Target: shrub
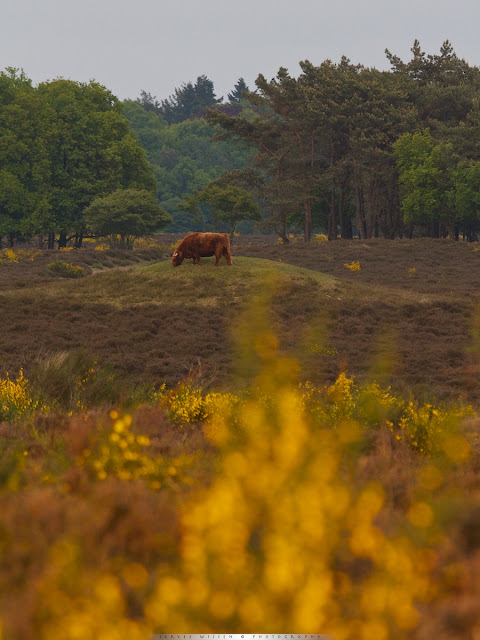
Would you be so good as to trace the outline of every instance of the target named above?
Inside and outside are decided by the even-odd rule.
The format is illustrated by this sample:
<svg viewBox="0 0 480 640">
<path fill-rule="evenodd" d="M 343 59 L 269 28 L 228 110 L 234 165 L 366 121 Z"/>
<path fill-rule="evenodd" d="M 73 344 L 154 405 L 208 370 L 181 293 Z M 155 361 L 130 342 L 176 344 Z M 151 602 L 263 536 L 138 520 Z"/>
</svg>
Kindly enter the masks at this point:
<svg viewBox="0 0 480 640">
<path fill-rule="evenodd" d="M 345 268 L 346 268 L 351 271 L 360 271 L 361 268 L 360 265 L 359 261 L 353 261 L 350 263 L 346 263 L 344 264 Z"/>
<path fill-rule="evenodd" d="M 154 394 L 154 398 L 161 406 L 167 410 L 171 422 L 176 425 L 182 427 L 188 424 L 196 423 L 204 421 L 234 405 L 240 402 L 240 398 L 230 393 L 209 393 L 204 395 L 201 388 L 195 386 L 189 382 L 179 384 L 174 390 L 166 390 L 165 384 Z"/>
<path fill-rule="evenodd" d="M 74 265 L 63 261 L 55 261 L 48 264 L 47 269 L 54 274 L 60 277 L 69 278 L 78 278 L 83 277 L 87 274 L 83 267 Z"/>
<path fill-rule="evenodd" d="M 16 249 L 10 249 L 6 249 L 0 250 L 0 264 L 27 262 L 36 260 L 34 259 L 44 253 L 40 250 Z"/>
<path fill-rule="evenodd" d="M 0 422 L 14 422 L 23 417 L 30 416 L 39 411 L 46 411 L 46 406 L 41 404 L 39 400 L 34 398 L 30 390 L 28 382 L 24 377 L 22 369 L 15 381 L 11 380 L 8 376 L 5 378 L 0 378 Z"/>
<path fill-rule="evenodd" d="M 176 629 L 189 634 L 200 628 L 213 633 L 252 633 L 257 629 L 295 630 L 299 633 L 324 633 L 347 640 L 362 638 L 410 638 L 421 619 L 419 604 L 442 598 L 445 590 L 458 588 L 459 565 L 449 566 L 435 584 L 434 567 L 443 561 L 438 547 L 445 541 L 444 511 L 430 494 L 446 480 L 446 465 L 416 465 L 407 470 L 410 491 L 402 508 L 392 513 L 394 499 L 373 473 L 365 474 L 364 435 L 384 425 L 399 435 L 421 430 L 432 443 L 441 432 L 447 433 L 445 450 L 454 464 L 466 461 L 468 444 L 453 426 L 462 415 L 405 402 L 374 383 L 360 387 L 344 373 L 331 385 L 320 388 L 294 383 L 297 370 L 293 361 L 278 355 L 276 341 L 257 340 L 253 346 L 260 361 L 251 383 L 240 396 L 224 393 L 205 393 L 190 383 L 168 392 L 162 387 L 156 397 L 177 426 L 201 420 L 210 445 L 208 481 L 192 483 L 188 457 L 183 455 L 185 438 L 177 438 L 179 457 L 158 441 L 168 426 L 161 418 L 144 431 L 144 424 L 118 412 L 74 417 L 57 438 L 68 437 L 64 459 L 71 467 L 49 475 L 38 448 L 24 459 L 25 470 L 13 455 L 5 463 L 5 487 L 15 487 L 15 496 L 2 492 L 3 552 L 0 565 L 8 587 L 22 605 L 22 624 L 27 617 L 39 638 L 56 637 L 91 637 L 100 630 L 105 637 L 146 637 Z M 89 363 L 88 357 L 77 354 L 50 360 L 73 382 Z M 175 518 L 171 526 L 165 500 L 174 502 Z M 10 624 L 19 606 L 2 609 Z M 21 469 L 22 485 L 14 482 Z M 62 447 L 48 451 L 51 459 Z M 392 438 L 392 446 L 407 450 Z"/>
</svg>

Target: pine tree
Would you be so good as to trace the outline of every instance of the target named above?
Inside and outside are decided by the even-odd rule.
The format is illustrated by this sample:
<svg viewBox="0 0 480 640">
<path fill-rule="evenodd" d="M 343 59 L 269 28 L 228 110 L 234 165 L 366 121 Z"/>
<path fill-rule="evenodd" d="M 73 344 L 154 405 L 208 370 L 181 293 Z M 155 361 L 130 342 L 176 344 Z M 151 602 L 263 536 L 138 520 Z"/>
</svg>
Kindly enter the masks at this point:
<svg viewBox="0 0 480 640">
<path fill-rule="evenodd" d="M 166 120 L 170 124 L 179 123 L 193 117 L 203 117 L 207 107 L 213 107 L 222 102 L 223 98 L 217 99 L 214 90 L 214 83 L 204 75 L 198 77 L 195 83 L 189 82 L 176 89 L 173 95 L 162 101 L 158 111 Z"/>
<path fill-rule="evenodd" d="M 241 76 L 237 82 L 234 87 L 231 93 L 228 93 L 228 99 L 230 103 L 240 103 L 243 97 L 243 92 L 249 92 L 249 89 L 244 80 Z"/>
<path fill-rule="evenodd" d="M 160 113 L 161 104 L 157 101 L 156 96 L 153 96 L 149 93 L 143 90 L 141 92 L 141 97 L 136 100 L 142 105 L 145 111 L 152 111 L 157 114 Z"/>
</svg>

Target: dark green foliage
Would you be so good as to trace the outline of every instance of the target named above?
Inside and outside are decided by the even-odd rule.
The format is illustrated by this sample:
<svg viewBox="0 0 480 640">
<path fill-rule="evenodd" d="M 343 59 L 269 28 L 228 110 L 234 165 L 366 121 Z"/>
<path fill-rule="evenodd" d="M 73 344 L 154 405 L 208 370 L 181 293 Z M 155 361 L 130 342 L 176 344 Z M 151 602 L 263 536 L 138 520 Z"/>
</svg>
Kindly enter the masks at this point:
<svg viewBox="0 0 480 640">
<path fill-rule="evenodd" d="M 151 94 L 143 90 L 141 92 L 141 97 L 137 100 L 142 106 L 145 111 L 152 111 L 156 113 L 160 113 L 161 106 L 159 102 L 156 100 L 156 96 L 152 96 Z"/>
<path fill-rule="evenodd" d="M 96 198 L 85 211 L 85 220 L 89 228 L 96 234 L 102 237 L 109 237 L 112 248 L 132 249 L 135 239 L 154 231 L 158 231 L 171 221 L 171 217 L 158 203 L 155 197 L 151 192 L 132 189 L 120 189 L 105 196 Z"/>
<path fill-rule="evenodd" d="M 47 224 L 53 224 L 53 214 L 49 191 L 51 183 L 51 166 L 49 140 L 55 120 L 55 113 L 38 94 L 23 73 L 11 68 L 0 74 L 0 237 L 8 235 L 12 238 L 28 230 L 27 219 L 37 222 L 37 227 Z"/>
<path fill-rule="evenodd" d="M 119 104 L 113 95 L 95 82 L 83 84 L 61 79 L 34 87 L 21 71 L 10 69 L 0 75 L 0 238 L 7 235 L 9 242 L 31 234 L 48 234 L 50 248 L 57 234 L 60 247 L 65 245 L 70 233 L 79 247 L 85 227 L 83 211 L 95 198 L 120 189 L 157 190 L 158 200 L 174 219 L 167 231 L 209 230 L 221 218 L 214 207 L 202 205 L 202 220 L 196 221 L 180 204 L 185 195 L 200 193 L 210 184 L 249 190 L 261 205 L 263 217 L 258 227 L 275 232 L 287 243 L 290 228 L 303 228 L 307 242 L 313 229 L 328 233 L 328 239 L 360 237 L 424 235 L 477 238 L 480 230 L 477 190 L 480 156 L 480 70 L 459 58 L 447 40 L 437 54 L 426 54 L 415 40 L 410 61 L 406 62 L 386 50 L 392 69 L 386 73 L 352 64 L 345 56 L 337 65 L 328 60 L 317 66 L 307 61 L 300 62 L 301 74 L 294 78 L 282 67 L 271 81 L 259 74 L 254 93 L 240 77 L 224 105 L 215 95 L 213 83 L 204 75 L 176 89 L 170 97 L 162 101 L 143 90 L 140 99 Z M 428 128 L 432 148 L 424 159 L 414 158 L 406 147 L 417 144 Z"/>
<path fill-rule="evenodd" d="M 195 83 L 189 82 L 176 89 L 173 95 L 162 101 L 160 107 L 156 108 L 156 112 L 163 116 L 169 124 L 178 123 L 193 117 L 199 117 L 203 116 L 206 108 L 214 106 L 222 102 L 222 98 L 217 99 L 215 95 L 213 82 L 204 75 L 198 77 Z M 153 102 L 150 98 L 149 103 Z"/>
<path fill-rule="evenodd" d="M 210 111 L 207 119 L 225 129 L 224 137 L 242 141 L 253 149 L 252 176 L 251 188 L 265 201 L 269 212 L 270 227 L 286 241 L 287 220 L 303 217 L 305 239 L 309 241 L 314 222 L 328 229 L 329 237 L 335 240 L 339 226 L 343 237 L 351 237 L 351 201 L 356 202 L 354 221 L 361 236 L 370 237 L 380 222 L 386 236 L 394 236 L 398 225 L 398 204 L 394 193 L 395 169 L 391 145 L 398 135 L 410 122 L 406 95 L 387 74 L 353 65 L 344 57 L 338 66 L 327 61 L 317 68 L 307 61 L 300 64 L 303 72 L 296 80 L 282 67 L 274 79 L 268 81 L 260 75 L 256 82 L 258 93 L 244 93 L 245 100 L 254 108 L 253 118 L 247 113 L 239 117 L 232 117 L 217 111 Z M 313 214 L 321 214 L 315 222 Z M 374 220 L 377 211 L 381 220 Z"/>
<path fill-rule="evenodd" d="M 61 79 L 43 83 L 34 89 L 30 81 L 17 71 L 10 69 L 0 75 L 0 235 L 39 234 L 59 235 L 59 246 L 65 246 L 68 233 L 81 235 L 84 229 L 83 211 L 95 197 L 123 188 L 155 190 L 155 178 L 144 151 L 133 134 L 117 100 L 108 90 L 93 81 L 87 84 Z"/>
<path fill-rule="evenodd" d="M 426 55 L 416 40 L 412 50 L 413 58 L 408 64 L 386 51 L 394 70 L 385 73 L 353 64 L 344 57 L 338 65 L 328 60 L 317 67 L 307 61 L 299 63 L 303 72 L 295 79 L 283 67 L 270 82 L 262 74 L 256 79 L 257 94 L 246 92 L 242 95 L 253 111 L 234 116 L 215 110 L 208 111 L 208 121 L 223 128 L 222 138 L 243 142 L 253 150 L 249 186 L 264 202 L 269 213 L 265 223 L 287 242 L 287 225 L 303 223 L 305 240 L 309 241 L 313 226 L 324 228 L 332 241 L 340 233 L 343 238 L 351 238 L 354 231 L 363 239 L 382 234 L 386 238 L 416 232 L 457 237 L 461 230 L 471 240 L 476 234 L 471 218 L 476 216 L 477 204 L 468 199 L 474 194 L 475 175 L 473 162 L 480 158 L 479 104 L 480 100 L 480 70 L 459 59 L 448 41 L 442 47 L 439 55 Z M 434 142 L 441 152 L 436 169 L 439 173 L 436 198 L 423 194 L 415 205 L 421 218 L 413 216 L 411 205 L 402 200 L 406 195 L 404 175 L 400 194 L 394 143 L 404 134 L 420 131 L 429 126 Z M 237 172 L 231 181 L 245 176 Z M 451 190 L 452 183 L 465 186 Z M 424 206 L 427 202 L 433 211 L 428 212 Z"/>
<path fill-rule="evenodd" d="M 158 198 L 161 205 L 174 217 L 174 223 L 166 229 L 180 231 L 206 230 L 202 223 L 196 223 L 191 215 L 181 210 L 177 206 L 186 193 L 192 193 L 201 189 L 227 171 L 246 166 L 249 153 L 237 144 L 230 142 L 211 142 L 216 129 L 202 118 L 184 121 L 178 124 L 168 125 L 163 117 L 151 111 L 146 111 L 139 102 L 126 100 L 123 104 L 124 112 L 130 123 L 135 134 L 147 152 L 147 157 L 154 167 L 158 188 Z M 208 217 L 204 222 L 209 223 Z"/>
<path fill-rule="evenodd" d="M 196 191 L 193 195 L 186 195 L 184 201 L 178 207 L 195 215 L 201 214 L 201 205 L 207 205 L 214 230 L 219 231 L 221 227 L 226 227 L 233 236 L 239 222 L 246 220 L 260 220 L 260 208 L 251 193 L 233 185 L 222 186 L 217 183 L 212 183 L 200 191 Z"/>
<path fill-rule="evenodd" d="M 244 92 L 248 92 L 250 91 L 243 78 L 241 77 L 237 82 L 234 87 L 231 93 L 228 93 L 228 99 L 230 103 L 239 103 L 243 100 L 243 96 Z"/>
</svg>

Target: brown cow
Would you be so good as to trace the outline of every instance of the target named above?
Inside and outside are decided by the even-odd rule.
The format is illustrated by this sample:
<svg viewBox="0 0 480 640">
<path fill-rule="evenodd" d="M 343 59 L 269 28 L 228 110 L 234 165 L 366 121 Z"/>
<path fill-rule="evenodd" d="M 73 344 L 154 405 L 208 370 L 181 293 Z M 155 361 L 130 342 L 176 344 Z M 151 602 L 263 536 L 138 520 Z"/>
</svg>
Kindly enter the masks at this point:
<svg viewBox="0 0 480 640">
<path fill-rule="evenodd" d="M 215 266 L 218 266 L 220 260 L 223 254 L 226 260 L 228 265 L 232 264 L 230 249 L 230 244 L 229 235 L 225 233 L 206 233 L 196 232 L 187 235 L 182 241 L 171 257 L 173 266 L 178 266 L 182 263 L 184 259 L 193 259 L 193 264 L 197 263 L 200 264 L 200 257 L 207 257 L 215 255 L 216 259 Z"/>
</svg>

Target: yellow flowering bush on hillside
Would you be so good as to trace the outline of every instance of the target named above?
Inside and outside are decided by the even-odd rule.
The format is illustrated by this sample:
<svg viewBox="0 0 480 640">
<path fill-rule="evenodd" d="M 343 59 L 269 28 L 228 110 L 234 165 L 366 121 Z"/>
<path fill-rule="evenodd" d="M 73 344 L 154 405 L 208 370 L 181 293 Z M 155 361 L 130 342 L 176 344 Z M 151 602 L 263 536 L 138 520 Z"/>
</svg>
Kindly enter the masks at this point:
<svg viewBox="0 0 480 640">
<path fill-rule="evenodd" d="M 4 378 L 0 378 L 0 422 L 14 422 L 19 419 L 32 415 L 36 412 L 42 411 L 43 412 L 47 411 L 47 407 L 41 404 L 39 400 L 34 398 L 29 388 L 28 380 L 24 376 L 22 369 L 15 380 L 11 380 L 8 375 Z"/>
<path fill-rule="evenodd" d="M 6 249 L 0 250 L 0 264 L 16 263 L 34 261 L 37 256 L 43 255 L 43 251 L 39 250 L 25 249 L 16 249 L 8 248 Z"/>
<path fill-rule="evenodd" d="M 85 276 L 86 272 L 84 268 L 73 264 L 58 260 L 48 264 L 47 269 L 52 273 L 60 277 L 71 278 L 77 278 Z"/>
<path fill-rule="evenodd" d="M 396 439 L 405 442 L 419 453 L 428 455 L 442 451 L 444 443 L 461 420 L 475 414 L 471 406 L 454 406 L 444 409 L 428 404 L 406 401 L 393 395 L 391 388 L 383 388 L 375 382 L 357 386 L 354 379 L 341 372 L 334 384 L 318 387 L 307 381 L 300 384 L 297 391 L 302 408 L 308 415 L 314 425 L 335 430 L 346 420 L 353 420 L 363 433 L 382 426 L 386 427 L 395 434 Z M 211 419 L 215 415 L 231 414 L 233 423 L 238 423 L 233 410 L 246 406 L 251 392 L 238 395 L 227 393 L 203 393 L 202 389 L 189 383 L 183 383 L 168 392 L 164 386 L 154 394 L 154 399 L 168 411 L 170 422 L 181 427 Z M 257 387 L 254 391 L 258 403 L 265 407 L 274 407 L 278 397 Z"/>
<path fill-rule="evenodd" d="M 168 391 L 164 384 L 153 394 L 153 398 L 159 405 L 167 410 L 171 422 L 176 425 L 182 427 L 188 424 L 202 422 L 214 413 L 223 411 L 227 407 L 241 401 L 235 394 L 214 392 L 204 394 L 201 388 L 194 385 L 191 381 L 187 381 Z"/>
<path fill-rule="evenodd" d="M 406 442 L 409 446 L 420 453 L 428 455 L 438 453 L 445 448 L 445 442 L 455 434 L 459 422 L 475 414 L 471 406 L 453 406 L 446 408 L 435 407 L 429 403 L 423 404 L 411 400 L 406 401 L 393 395 L 391 388 L 382 388 L 378 383 L 374 382 L 358 386 L 353 379 L 342 372 L 332 385 L 321 388 L 317 388 L 308 382 L 299 386 L 305 408 L 316 424 L 327 425 L 336 430 L 343 419 L 355 420 L 363 432 L 383 425 L 394 433 L 397 440 Z"/>
<path fill-rule="evenodd" d="M 361 270 L 360 263 L 359 261 L 353 261 L 350 263 L 346 263 L 344 264 L 345 268 L 346 268 L 351 271 L 359 271 Z"/>
</svg>

